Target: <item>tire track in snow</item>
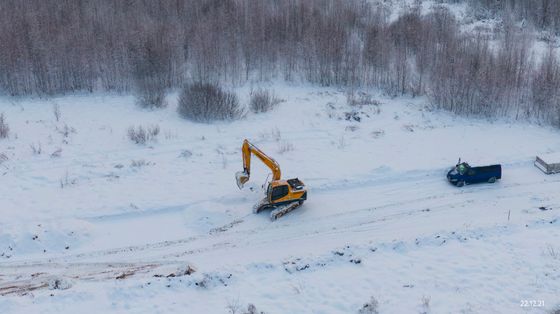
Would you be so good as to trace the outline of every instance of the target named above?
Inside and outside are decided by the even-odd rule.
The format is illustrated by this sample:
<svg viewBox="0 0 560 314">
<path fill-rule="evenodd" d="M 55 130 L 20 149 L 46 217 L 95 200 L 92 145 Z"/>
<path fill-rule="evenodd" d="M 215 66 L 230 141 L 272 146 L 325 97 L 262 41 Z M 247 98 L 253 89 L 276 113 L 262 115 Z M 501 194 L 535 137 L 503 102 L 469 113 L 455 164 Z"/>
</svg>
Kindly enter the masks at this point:
<svg viewBox="0 0 560 314">
<path fill-rule="evenodd" d="M 402 217 L 424 215 L 455 209 L 451 206 L 456 205 L 456 197 L 462 197 L 464 202 L 485 202 L 474 199 L 470 195 L 490 190 L 497 191 L 492 196 L 498 199 L 506 199 L 517 196 L 529 187 L 538 185 L 540 188 L 560 182 L 560 180 L 550 178 L 531 180 L 520 183 L 500 183 L 492 185 L 469 186 L 459 189 L 449 185 L 441 175 L 441 169 L 429 171 L 416 171 L 412 173 L 392 173 L 388 176 L 380 175 L 369 178 L 337 184 L 319 186 L 318 193 L 332 193 L 336 191 L 372 188 L 372 195 L 379 194 L 374 188 L 380 187 L 382 195 L 397 194 L 401 191 L 419 191 L 408 195 L 422 194 L 420 190 L 435 191 L 446 185 L 444 192 L 418 197 L 410 198 L 395 202 L 388 199 L 386 203 L 376 206 L 344 209 L 343 211 L 318 217 L 307 218 L 301 215 L 289 220 L 282 220 L 243 230 L 245 220 L 253 215 L 252 213 L 233 219 L 230 223 L 223 225 L 224 229 L 220 232 L 210 232 L 180 239 L 135 245 L 55 257 L 13 261 L 14 263 L 0 263 L 0 267 L 12 265 L 29 265 L 47 260 L 51 262 L 69 263 L 83 260 L 115 257 L 119 259 L 129 259 L 132 254 L 142 251 L 149 251 L 156 257 L 180 257 L 237 246 L 273 243 L 277 241 L 291 241 L 307 237 L 368 231 L 367 226 L 374 226 L 378 223 L 397 220 Z M 170 210 L 175 211 L 178 207 L 171 206 L 163 209 L 147 210 L 140 213 L 109 215 L 86 218 L 95 221 L 122 219 L 125 224 L 127 218 L 148 215 L 166 214 Z M 517 162 L 510 165 L 514 170 L 523 166 L 528 162 Z M 452 201 L 440 203 L 448 198 Z M 312 206 L 313 203 L 309 202 L 305 206 Z M 332 231 L 333 225 L 338 230 Z M 428 207 L 431 212 L 425 212 Z M 251 240 L 242 241 L 246 238 Z M 220 226 L 213 229 L 218 230 Z"/>
<path fill-rule="evenodd" d="M 182 248 L 198 241 L 210 241 L 206 247 L 188 249 L 189 255 L 205 251 L 223 248 L 229 245 L 240 245 L 235 239 L 257 234 L 257 241 L 263 238 L 263 234 L 269 233 L 273 235 L 267 242 L 283 241 L 290 239 L 297 239 L 301 237 L 319 235 L 323 232 L 330 232 L 332 226 L 336 226 L 340 233 L 351 228 L 364 225 L 363 218 L 373 214 L 382 214 L 387 211 L 393 211 L 382 216 L 377 216 L 368 223 L 371 224 L 382 221 L 394 220 L 404 216 L 425 214 L 425 209 L 430 208 L 430 212 L 434 212 L 436 208 L 449 208 L 449 210 L 456 210 L 450 206 L 457 205 L 455 197 L 460 196 L 468 196 L 483 190 L 492 189 L 496 185 L 483 186 L 471 186 L 461 189 L 457 189 L 452 193 L 442 193 L 390 203 L 378 206 L 354 209 L 325 216 L 307 219 L 299 216 L 297 220 L 292 219 L 288 222 L 280 220 L 246 230 L 234 230 L 243 223 L 235 223 L 235 228 L 229 228 L 220 233 L 210 232 L 206 234 L 202 234 L 183 239 L 165 241 L 98 251 L 81 253 L 69 256 L 54 257 L 49 259 L 55 261 L 68 261 L 91 258 L 125 255 L 140 251 L 151 251 L 176 248 L 177 252 L 185 249 Z M 504 185 L 496 191 L 506 193 L 495 197 L 500 198 L 506 198 L 520 195 L 516 191 L 520 189 L 524 189 L 528 186 L 557 183 L 557 181 L 544 181 L 540 180 L 526 184 L 512 184 Z M 323 231 L 317 230 L 301 233 L 287 232 L 291 230 L 307 230 L 306 226 L 322 226 Z M 244 216 L 233 219 L 231 223 L 244 220 L 254 214 L 250 213 Z M 433 203 L 447 198 L 451 198 L 450 202 L 433 206 Z M 414 203 L 414 208 L 394 212 L 394 208 L 399 208 L 412 205 Z M 486 200 L 478 200 L 470 198 L 465 201 L 471 204 L 477 202 L 486 202 Z M 342 218 L 351 222 L 346 225 L 340 225 Z M 403 186 L 397 186 L 396 190 L 402 190 Z M 164 257 L 178 255 L 172 253 Z M 249 246 L 254 242 L 248 241 Z"/>
</svg>

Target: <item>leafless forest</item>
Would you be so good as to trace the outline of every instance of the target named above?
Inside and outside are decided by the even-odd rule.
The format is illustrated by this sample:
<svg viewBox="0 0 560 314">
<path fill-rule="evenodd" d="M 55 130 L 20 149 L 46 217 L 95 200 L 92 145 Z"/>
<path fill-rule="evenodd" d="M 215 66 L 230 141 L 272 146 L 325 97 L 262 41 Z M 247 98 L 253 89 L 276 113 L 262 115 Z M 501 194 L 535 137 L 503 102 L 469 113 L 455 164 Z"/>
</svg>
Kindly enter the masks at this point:
<svg viewBox="0 0 560 314">
<path fill-rule="evenodd" d="M 277 79 L 349 88 L 377 87 L 391 95 L 427 95 L 434 105 L 458 114 L 488 116 L 509 116 L 521 119 L 532 119 L 560 126 L 560 65 L 557 52 L 552 48 L 543 56 L 535 56 L 531 49 L 538 34 L 547 33 L 553 37 L 560 34 L 560 0 L 467 0 L 474 18 L 498 18 L 502 21 L 499 31 L 491 33 L 461 31 L 459 23 L 445 6 L 436 7 L 427 15 L 414 6 L 395 20 L 388 19 L 391 13 L 386 6 L 363 0 L 130 0 L 123 1 L 92 0 L 7 0 L 0 3 L 0 93 L 6 95 L 49 95 L 88 91 L 136 92 L 142 104 L 161 103 L 167 89 L 182 87 L 187 83 L 240 85 L 247 82 Z M 448 0 L 453 3 L 464 1 Z"/>
</svg>

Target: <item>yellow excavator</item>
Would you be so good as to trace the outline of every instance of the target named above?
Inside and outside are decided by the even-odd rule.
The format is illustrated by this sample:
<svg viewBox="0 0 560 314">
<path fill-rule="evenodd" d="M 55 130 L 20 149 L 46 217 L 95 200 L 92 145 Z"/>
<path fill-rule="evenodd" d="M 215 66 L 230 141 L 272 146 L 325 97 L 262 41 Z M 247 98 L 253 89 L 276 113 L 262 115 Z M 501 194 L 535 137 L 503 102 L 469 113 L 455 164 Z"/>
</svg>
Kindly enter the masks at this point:
<svg viewBox="0 0 560 314">
<path fill-rule="evenodd" d="M 300 206 L 307 198 L 307 191 L 304 183 L 297 178 L 282 181 L 280 168 L 277 162 L 245 139 L 242 146 L 243 164 L 244 170 L 236 173 L 237 186 L 241 189 L 248 180 L 249 182 L 251 167 L 251 155 L 253 154 L 259 158 L 263 163 L 271 169 L 272 173 L 272 180 L 268 185 L 266 192 L 266 197 L 254 206 L 254 212 L 257 213 L 265 209 L 273 209 L 271 213 L 271 219 L 274 220 L 290 212 Z"/>
</svg>

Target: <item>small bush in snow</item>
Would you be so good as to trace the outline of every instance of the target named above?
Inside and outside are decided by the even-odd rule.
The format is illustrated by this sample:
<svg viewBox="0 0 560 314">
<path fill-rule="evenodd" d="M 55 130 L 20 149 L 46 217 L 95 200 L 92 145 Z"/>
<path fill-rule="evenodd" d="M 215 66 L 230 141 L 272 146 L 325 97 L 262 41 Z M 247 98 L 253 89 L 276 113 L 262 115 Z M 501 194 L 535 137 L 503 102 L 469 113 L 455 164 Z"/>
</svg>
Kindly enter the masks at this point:
<svg viewBox="0 0 560 314">
<path fill-rule="evenodd" d="M 52 153 L 51 153 L 50 157 L 53 158 L 59 158 L 61 156 L 62 150 L 63 149 L 59 148 L 57 149 Z"/>
<path fill-rule="evenodd" d="M 423 296 L 421 300 L 421 309 L 420 313 L 423 314 L 428 314 L 430 311 L 430 297 L 428 296 Z"/>
<path fill-rule="evenodd" d="M 345 131 L 354 132 L 358 130 L 359 128 L 358 126 L 354 125 L 349 125 L 351 126 L 347 126 L 345 129 Z"/>
<path fill-rule="evenodd" d="M 167 104 L 165 100 L 165 87 L 159 78 L 146 77 L 144 78 L 136 80 L 136 104 L 143 108 L 164 108 Z"/>
<path fill-rule="evenodd" d="M 164 137 L 166 140 L 170 140 L 179 138 L 178 134 L 175 132 L 169 131 L 165 131 L 164 136 Z"/>
<path fill-rule="evenodd" d="M 385 132 L 386 131 L 378 129 L 380 130 L 375 130 L 370 133 L 370 135 L 374 138 L 379 138 L 385 135 Z"/>
<path fill-rule="evenodd" d="M 229 300 L 227 305 L 226 308 L 227 309 L 229 314 L 237 314 L 238 312 L 241 308 L 241 306 L 238 299 L 232 299 L 230 300 Z"/>
<path fill-rule="evenodd" d="M 280 130 L 276 127 L 274 127 L 268 131 L 262 132 L 259 135 L 260 139 L 264 141 L 272 140 L 276 142 L 279 142 L 281 139 L 282 138 Z"/>
<path fill-rule="evenodd" d="M 50 290 L 64 290 L 68 289 L 72 286 L 71 282 L 63 278 L 53 278 L 48 282 L 48 286 Z"/>
<path fill-rule="evenodd" d="M 148 164 L 145 160 L 141 159 L 139 160 L 132 160 L 131 163 L 131 167 L 135 168 L 139 168 L 144 166 Z"/>
<path fill-rule="evenodd" d="M 275 97 L 270 91 L 264 89 L 260 89 L 252 93 L 249 106 L 252 112 L 256 113 L 260 113 L 269 111 L 275 107 L 281 101 Z"/>
<path fill-rule="evenodd" d="M 547 245 L 547 252 L 550 257 L 555 260 L 560 260 L 560 252 L 557 250 L 551 245 Z"/>
<path fill-rule="evenodd" d="M 366 303 L 359 309 L 358 313 L 363 314 L 377 314 L 379 313 L 378 308 L 378 302 L 375 297 L 371 297 L 370 301 Z"/>
<path fill-rule="evenodd" d="M 56 129 L 64 138 L 68 138 L 70 134 L 72 134 L 76 133 L 76 129 L 73 127 L 68 126 L 65 122 L 63 126 L 63 127 L 60 128 L 56 127 Z"/>
<path fill-rule="evenodd" d="M 404 130 L 408 131 L 409 132 L 414 132 L 415 130 L 415 126 L 411 124 L 406 124 L 402 126 Z"/>
<path fill-rule="evenodd" d="M 61 190 L 68 186 L 77 184 L 77 179 L 75 178 L 70 178 L 69 175 L 68 171 L 66 171 L 65 175 L 61 178 L 59 182 Z"/>
<path fill-rule="evenodd" d="M 249 304 L 246 311 L 242 314 L 263 314 L 266 313 L 262 311 L 258 311 L 255 305 L 253 304 Z"/>
<path fill-rule="evenodd" d="M 223 91 L 218 84 L 202 83 L 196 83 L 185 86 L 179 96 L 178 105 L 178 112 L 184 118 L 199 122 L 210 122 L 214 120 L 232 120 L 240 118 L 243 114 L 243 110 L 240 107 L 236 93 Z"/>
<path fill-rule="evenodd" d="M 0 114 L 0 138 L 7 138 L 9 135 L 10 129 L 8 125 L 5 120 L 4 113 Z"/>
<path fill-rule="evenodd" d="M 140 160 L 131 160 L 130 168 L 141 168 L 145 166 L 152 166 L 156 164 L 153 162 L 147 161 L 143 159 L 138 159 Z"/>
<path fill-rule="evenodd" d="M 190 150 L 184 149 L 184 151 L 183 149 L 179 155 L 179 157 L 187 159 L 191 157 L 193 154 Z"/>
<path fill-rule="evenodd" d="M 278 152 L 278 153 L 283 154 L 287 152 L 293 151 L 294 150 L 294 146 L 292 143 L 285 141 L 280 145 Z"/>
<path fill-rule="evenodd" d="M 155 125 L 154 126 L 144 127 L 140 126 L 136 127 L 132 126 L 128 128 L 127 134 L 128 138 L 133 142 L 137 144 L 143 145 L 151 141 L 156 140 L 160 132 L 159 126 Z"/>
<path fill-rule="evenodd" d="M 38 144 L 33 143 L 29 145 L 32 151 L 33 155 L 40 155 L 42 153 L 42 149 L 40 141 Z"/>
<path fill-rule="evenodd" d="M 381 103 L 370 95 L 365 93 L 360 92 L 357 96 L 355 93 L 348 93 L 347 96 L 347 104 L 351 106 L 372 106 L 379 107 Z"/>
</svg>

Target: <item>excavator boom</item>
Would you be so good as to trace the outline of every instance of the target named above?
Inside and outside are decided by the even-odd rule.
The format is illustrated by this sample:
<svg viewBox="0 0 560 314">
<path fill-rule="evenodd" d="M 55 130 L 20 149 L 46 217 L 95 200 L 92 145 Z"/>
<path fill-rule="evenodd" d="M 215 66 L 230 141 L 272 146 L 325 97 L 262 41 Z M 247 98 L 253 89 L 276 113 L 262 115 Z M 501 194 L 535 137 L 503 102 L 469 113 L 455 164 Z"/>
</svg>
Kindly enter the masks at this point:
<svg viewBox="0 0 560 314">
<path fill-rule="evenodd" d="M 236 181 L 239 188 L 241 189 L 244 185 L 250 178 L 251 164 L 251 155 L 253 154 L 259 158 L 265 165 L 271 169 L 272 173 L 272 180 L 280 180 L 281 176 L 280 168 L 277 162 L 272 158 L 267 155 L 255 146 L 245 139 L 242 146 L 243 163 L 244 171 L 236 173 Z"/>
</svg>

